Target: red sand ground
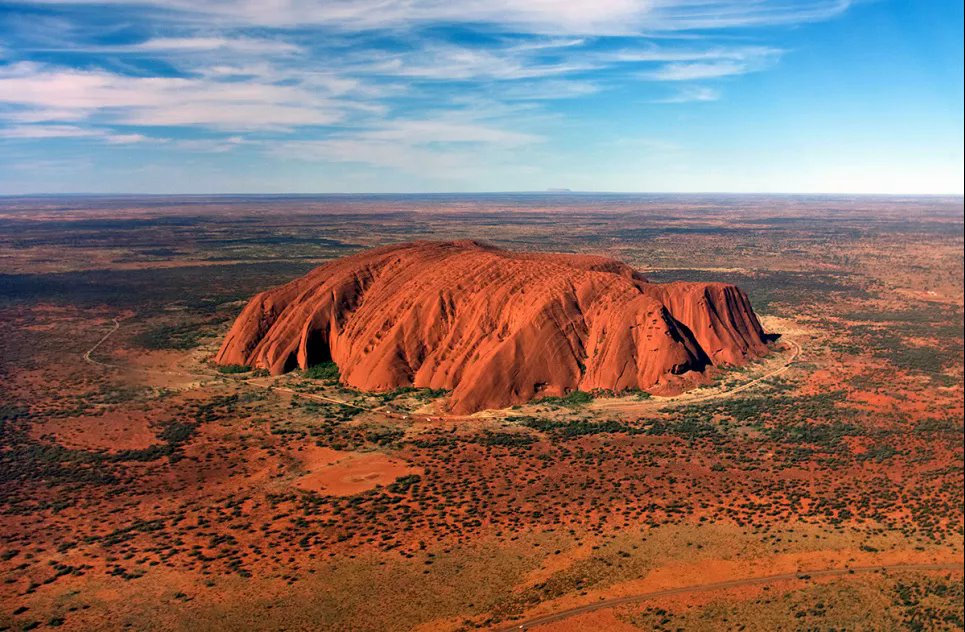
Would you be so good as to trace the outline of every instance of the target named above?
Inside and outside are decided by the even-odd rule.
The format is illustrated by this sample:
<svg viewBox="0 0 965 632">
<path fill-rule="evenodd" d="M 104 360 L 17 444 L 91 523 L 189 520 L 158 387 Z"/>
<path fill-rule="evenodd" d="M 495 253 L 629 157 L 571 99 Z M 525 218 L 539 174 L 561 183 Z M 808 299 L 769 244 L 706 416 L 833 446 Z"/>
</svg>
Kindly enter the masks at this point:
<svg viewBox="0 0 965 632">
<path fill-rule="evenodd" d="M 74 449 L 119 451 L 144 449 L 159 442 L 150 426 L 150 419 L 144 413 L 128 410 L 107 411 L 100 415 L 85 415 L 74 417 L 52 418 L 30 427 L 30 434 L 32 438 L 46 441 Z"/>
<path fill-rule="evenodd" d="M 350 496 L 374 488 L 378 485 L 388 485 L 400 477 L 413 474 L 424 474 L 422 469 L 409 466 L 403 461 L 390 458 L 383 454 L 375 452 L 367 453 L 337 451 L 329 448 L 310 446 L 299 453 L 303 465 L 308 473 L 295 480 L 295 486 L 304 490 L 332 496 Z"/>
</svg>

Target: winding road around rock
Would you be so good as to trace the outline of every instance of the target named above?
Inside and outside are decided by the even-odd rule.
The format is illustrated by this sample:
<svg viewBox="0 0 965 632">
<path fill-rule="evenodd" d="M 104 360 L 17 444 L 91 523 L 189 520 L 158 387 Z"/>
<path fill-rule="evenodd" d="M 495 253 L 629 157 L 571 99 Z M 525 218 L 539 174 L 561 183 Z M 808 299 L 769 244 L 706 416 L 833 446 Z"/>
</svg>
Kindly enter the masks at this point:
<svg viewBox="0 0 965 632">
<path fill-rule="evenodd" d="M 801 346 L 794 340 L 789 338 L 785 340 L 792 348 L 792 353 L 782 366 L 769 373 L 725 391 L 700 395 L 690 398 L 686 398 L 685 403 L 696 403 L 713 399 L 723 399 L 753 387 L 758 384 L 782 374 L 787 371 L 802 352 Z"/>
<path fill-rule="evenodd" d="M 686 586 L 608 599 L 532 618 L 502 629 L 506 632 L 529 629 L 542 625 L 558 622 L 576 616 L 614 607 L 665 597 L 677 596 L 691 593 L 723 590 L 800 579 L 840 576 L 873 572 L 930 571 L 963 571 L 963 563 L 936 563 L 932 564 L 903 564 L 830 569 L 801 570 L 796 572 L 738 579 Z"/>
<path fill-rule="evenodd" d="M 791 353 L 780 367 L 761 376 L 726 390 L 694 395 L 689 392 L 669 397 L 654 397 L 650 399 L 641 401 L 629 401 L 617 399 L 600 401 L 597 407 L 601 410 L 616 410 L 639 407 L 644 402 L 648 403 L 659 408 L 675 405 L 686 405 L 729 398 L 786 372 L 803 352 L 799 343 L 792 339 L 785 337 L 785 341 L 791 348 Z"/>
<path fill-rule="evenodd" d="M 698 403 L 711 400 L 728 398 L 786 372 L 801 353 L 801 347 L 794 339 L 787 338 L 786 342 L 792 347 L 792 353 L 781 367 L 764 375 L 724 391 L 713 392 L 705 395 L 689 396 L 686 393 L 680 396 L 655 399 L 654 402 L 663 405 Z M 244 378 L 240 380 L 249 385 L 257 386 L 329 403 L 333 403 L 371 412 L 378 412 L 394 418 L 408 419 L 412 414 L 396 413 L 387 410 L 385 406 L 369 408 L 322 395 L 297 391 L 288 387 L 258 384 L 252 380 Z M 113 328 L 109 331 L 82 355 L 84 360 L 94 365 L 109 368 L 119 368 L 115 365 L 94 359 L 91 355 L 115 333 L 120 329 L 122 318 L 112 317 Z M 468 418 L 465 416 L 456 416 L 434 414 L 429 416 L 438 419 Z M 601 408 L 620 408 L 626 404 L 616 400 Z"/>
<path fill-rule="evenodd" d="M 724 399 L 751 388 L 761 383 L 784 373 L 790 368 L 802 351 L 800 345 L 795 341 L 789 338 L 785 340 L 792 347 L 792 353 L 780 367 L 764 375 L 727 390 L 694 397 L 683 396 L 664 398 L 654 401 L 662 406 L 676 403 L 689 404 L 718 399 Z M 276 386 L 270 386 L 273 390 L 329 403 L 333 403 L 370 412 L 377 412 L 392 418 L 405 419 L 422 415 L 411 413 L 395 413 L 389 410 L 384 406 L 369 408 L 322 395 L 297 391 L 288 387 Z M 457 416 L 433 414 L 426 417 L 447 420 L 469 418 L 473 416 Z M 616 401 L 607 408 L 616 408 L 620 406 L 621 402 Z M 248 380 L 244 380 L 246 384 L 267 387 Z"/>
</svg>

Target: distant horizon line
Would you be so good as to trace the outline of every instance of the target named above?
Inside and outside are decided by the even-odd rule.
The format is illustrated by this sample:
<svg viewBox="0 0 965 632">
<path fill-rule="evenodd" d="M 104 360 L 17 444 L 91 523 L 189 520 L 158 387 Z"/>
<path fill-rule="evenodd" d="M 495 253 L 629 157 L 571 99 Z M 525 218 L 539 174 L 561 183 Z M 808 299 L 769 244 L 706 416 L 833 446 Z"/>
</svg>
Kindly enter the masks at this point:
<svg viewBox="0 0 965 632">
<path fill-rule="evenodd" d="M 411 196 L 473 196 L 496 195 L 539 195 L 552 196 L 586 195 L 695 196 L 733 195 L 746 196 L 785 196 L 802 197 L 807 196 L 830 197 L 950 197 L 965 198 L 965 193 L 961 192 L 918 193 L 838 192 L 804 192 L 704 191 L 697 192 L 677 191 L 605 191 L 558 189 L 544 190 L 468 191 L 367 192 L 312 192 L 308 193 L 288 192 L 268 192 L 246 193 L 235 192 L 201 193 L 110 192 L 64 192 L 0 193 L 0 198 L 110 197 L 304 197 Z"/>
</svg>

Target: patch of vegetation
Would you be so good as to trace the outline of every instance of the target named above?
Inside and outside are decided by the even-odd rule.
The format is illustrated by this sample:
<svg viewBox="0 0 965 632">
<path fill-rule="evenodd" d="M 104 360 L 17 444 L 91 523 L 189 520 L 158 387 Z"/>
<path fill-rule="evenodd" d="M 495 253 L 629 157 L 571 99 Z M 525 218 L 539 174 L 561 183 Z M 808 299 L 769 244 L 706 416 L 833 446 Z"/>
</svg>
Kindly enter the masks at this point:
<svg viewBox="0 0 965 632">
<path fill-rule="evenodd" d="M 811 423 L 807 422 L 776 425 L 765 430 L 766 434 L 773 439 L 784 443 L 797 444 L 812 444 L 830 448 L 837 446 L 844 437 L 853 436 L 859 436 L 865 433 L 858 427 L 853 424 L 837 421 L 832 421 L 827 423 Z"/>
<path fill-rule="evenodd" d="M 364 431 L 365 440 L 380 446 L 385 446 L 390 445 L 399 441 L 405 436 L 405 430 L 398 428 L 377 428 Z"/>
<path fill-rule="evenodd" d="M 584 391 L 574 390 L 561 397 L 553 396 L 536 399 L 533 403 L 538 404 L 556 406 L 564 406 L 571 407 L 584 405 L 592 402 L 594 398 L 592 394 Z"/>
<path fill-rule="evenodd" d="M 202 332 L 198 330 L 197 326 L 192 324 L 183 324 L 179 325 L 164 325 L 143 331 L 134 336 L 133 342 L 136 346 L 149 350 L 187 350 L 197 347 L 200 343 Z"/>
<path fill-rule="evenodd" d="M 75 484 L 110 485 L 120 482 L 124 462 L 151 462 L 168 456 L 173 463 L 181 458 L 180 447 L 190 440 L 199 425 L 231 415 L 239 401 L 238 395 L 213 397 L 209 402 L 193 403 L 186 419 L 169 421 L 163 424 L 157 436 L 163 442 L 146 448 L 115 451 L 77 449 L 35 441 L 27 435 L 24 416 L 14 417 L 5 428 L 7 449 L 0 451 L 0 483 L 15 483 L 26 495 L 22 498 L 9 497 L 11 505 L 30 499 L 29 490 L 23 483 L 34 481 L 50 484 Z"/>
<path fill-rule="evenodd" d="M 165 425 L 160 433 L 158 433 L 158 438 L 170 444 L 179 445 L 188 441 L 193 435 L 196 430 L 196 424 L 173 421 Z"/>
<path fill-rule="evenodd" d="M 881 463 L 889 460 L 900 452 L 892 445 L 882 444 L 878 445 L 857 456 L 857 460 L 862 461 L 868 461 L 872 460 L 877 463 Z"/>
<path fill-rule="evenodd" d="M 444 389 L 436 389 L 422 388 L 410 386 L 403 386 L 384 393 L 371 394 L 376 397 L 383 403 L 390 402 L 401 397 L 411 397 L 419 401 L 424 402 L 439 398 L 448 394 L 448 391 Z"/>
<path fill-rule="evenodd" d="M 479 444 L 489 446 L 517 447 L 528 446 L 535 442 L 535 438 L 527 434 L 519 433 L 512 433 L 486 432 L 475 439 Z"/>
<path fill-rule="evenodd" d="M 898 580 L 893 591 L 895 604 L 901 609 L 903 626 L 909 630 L 950 629 L 965 629 L 965 615 L 962 604 L 965 591 L 961 582 L 938 578 L 923 577 L 917 580 Z"/>
<path fill-rule="evenodd" d="M 340 377 L 340 371 L 337 365 L 333 362 L 323 362 L 309 367 L 303 371 L 303 377 L 308 379 L 328 381 L 338 381 Z"/>
<path fill-rule="evenodd" d="M 225 365 L 217 365 L 217 371 L 224 374 L 239 374 L 248 373 L 252 370 L 250 366 L 237 364 L 229 364 Z"/>
<path fill-rule="evenodd" d="M 921 577 L 895 581 L 887 580 L 881 586 L 840 580 L 827 584 L 817 584 L 786 592 L 765 592 L 759 596 L 740 602 L 718 598 L 693 608 L 664 608 L 649 606 L 629 616 L 628 620 L 641 629 L 663 632 L 694 629 L 720 629 L 723 620 L 727 629 L 855 630 L 860 629 L 920 631 L 962 629 L 962 583 L 949 579 Z M 868 609 L 870 603 L 878 604 L 874 609 Z"/>
<path fill-rule="evenodd" d="M 672 419 L 659 419 L 647 425 L 643 430 L 646 434 L 654 436 L 673 436 L 690 441 L 703 438 L 713 439 L 722 436 L 721 432 L 716 425 L 706 420 L 693 416 L 683 416 L 682 418 Z"/>
<path fill-rule="evenodd" d="M 965 426 L 963 426 L 961 419 L 949 418 L 941 419 L 926 419 L 919 422 L 915 425 L 914 431 L 917 433 L 939 433 L 956 434 L 960 435 L 965 433 Z"/>
<path fill-rule="evenodd" d="M 333 402 L 321 402 L 313 400 L 301 400 L 297 395 L 293 397 L 290 405 L 292 408 L 299 407 L 309 413 L 316 415 L 320 415 L 326 422 L 333 423 L 337 423 L 349 421 L 359 414 L 363 410 L 357 407 Z M 273 429 L 272 432 L 279 432 L 279 429 Z"/>
<path fill-rule="evenodd" d="M 779 419 L 786 423 L 813 421 L 835 420 L 852 416 L 856 412 L 841 405 L 846 399 L 846 394 L 842 391 L 832 391 L 815 395 L 795 396 L 784 394 L 759 395 L 724 399 L 674 408 L 665 408 L 661 411 L 679 418 L 692 418 L 704 421 L 724 417 L 742 424 L 759 424 L 766 420 Z"/>
<path fill-rule="evenodd" d="M 561 421 L 530 417 L 509 417 L 508 421 L 515 421 L 535 430 L 552 434 L 561 438 L 574 438 L 588 435 L 621 433 L 638 434 L 642 431 L 617 420 L 607 420 L 598 422 L 585 420 Z"/>
<path fill-rule="evenodd" d="M 937 313 L 909 310 L 904 312 L 861 313 L 856 315 L 868 324 L 859 324 L 849 327 L 850 338 L 858 342 L 862 348 L 904 370 L 940 378 L 945 369 L 961 362 L 962 315 L 941 310 Z M 913 342 L 916 338 L 935 341 L 934 344 L 921 344 Z"/>
<path fill-rule="evenodd" d="M 387 490 L 393 493 L 400 494 L 405 494 L 413 487 L 419 484 L 422 480 L 421 475 L 413 474 L 399 477 L 392 483 L 387 486 Z"/>
</svg>

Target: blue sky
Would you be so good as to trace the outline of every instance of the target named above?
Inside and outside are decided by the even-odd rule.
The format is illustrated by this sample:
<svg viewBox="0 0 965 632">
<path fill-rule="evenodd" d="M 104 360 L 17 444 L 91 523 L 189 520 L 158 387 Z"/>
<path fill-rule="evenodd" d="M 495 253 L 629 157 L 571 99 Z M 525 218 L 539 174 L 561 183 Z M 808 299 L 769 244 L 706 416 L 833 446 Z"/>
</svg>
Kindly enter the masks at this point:
<svg viewBox="0 0 965 632">
<path fill-rule="evenodd" d="M 39 0 L 0 4 L 0 194 L 78 192 L 128 193 L 529 191 L 563 187 L 589 191 L 955 193 L 963 192 L 963 10 L 961 1 L 815 0 L 405 0 L 155 0 L 109 1 Z"/>
</svg>

